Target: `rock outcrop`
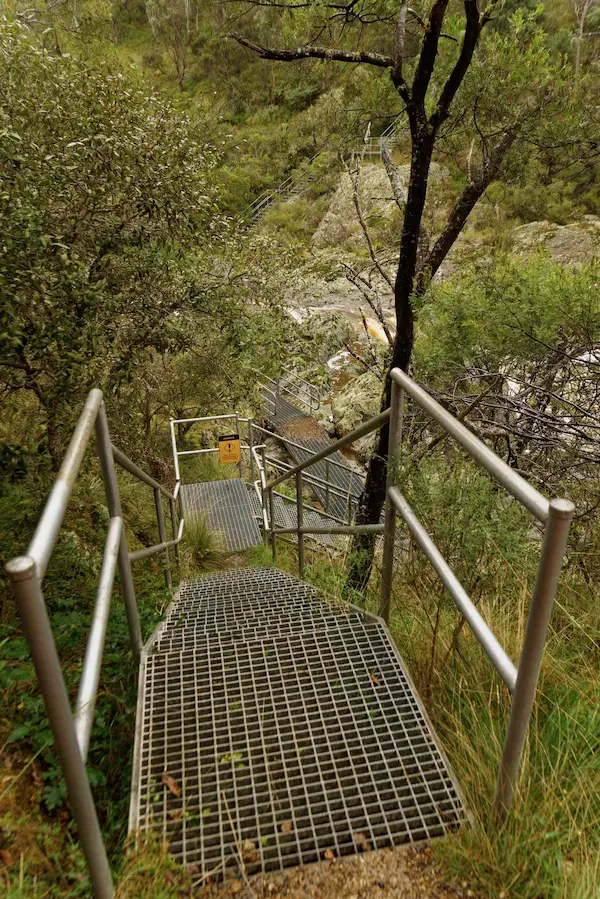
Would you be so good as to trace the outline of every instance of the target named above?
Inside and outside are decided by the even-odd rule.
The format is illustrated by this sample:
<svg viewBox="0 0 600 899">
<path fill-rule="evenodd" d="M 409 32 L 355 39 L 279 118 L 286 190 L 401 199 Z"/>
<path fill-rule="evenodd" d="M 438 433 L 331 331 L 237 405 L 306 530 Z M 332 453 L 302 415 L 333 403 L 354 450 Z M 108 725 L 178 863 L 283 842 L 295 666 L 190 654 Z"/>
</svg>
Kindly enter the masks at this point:
<svg viewBox="0 0 600 899">
<path fill-rule="evenodd" d="M 549 221 L 534 221 L 516 228 L 513 233 L 513 248 L 516 253 L 527 254 L 543 249 L 547 251 L 554 263 L 566 265 L 582 265 L 600 257 L 600 217 L 587 215 L 579 221 L 562 226 Z"/>
<path fill-rule="evenodd" d="M 333 396 L 331 401 L 333 422 L 337 436 L 341 437 L 346 435 L 369 419 L 378 414 L 380 408 L 382 385 L 378 376 L 373 371 L 369 371 L 352 380 Z M 361 459 L 367 459 L 372 451 L 376 435 L 369 435 L 353 445 Z"/>
<path fill-rule="evenodd" d="M 318 249 L 333 246 L 339 247 L 345 244 L 356 247 L 362 246 L 364 241 L 357 217 L 353 199 L 353 185 L 349 175 L 345 173 L 341 176 L 339 185 L 330 202 L 328 210 L 319 225 L 313 237 L 313 245 Z M 361 168 L 358 194 L 362 212 L 371 227 L 378 228 L 389 226 L 395 217 L 400 215 L 385 168 L 381 165 L 367 164 Z M 432 162 L 429 184 L 429 197 L 435 197 L 436 193 L 435 188 L 441 186 L 447 177 L 447 171 L 441 166 Z M 410 171 L 410 165 L 401 165 L 396 167 L 402 189 L 407 190 Z"/>
</svg>

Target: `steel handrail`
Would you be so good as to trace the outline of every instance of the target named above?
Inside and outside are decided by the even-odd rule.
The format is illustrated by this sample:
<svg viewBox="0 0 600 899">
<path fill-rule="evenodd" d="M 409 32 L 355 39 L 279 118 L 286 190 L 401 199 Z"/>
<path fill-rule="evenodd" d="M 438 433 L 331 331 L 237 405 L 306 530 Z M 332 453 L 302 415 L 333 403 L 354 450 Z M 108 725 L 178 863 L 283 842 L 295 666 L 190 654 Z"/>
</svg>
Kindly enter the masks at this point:
<svg viewBox="0 0 600 899">
<path fill-rule="evenodd" d="M 261 494 L 260 496 L 263 521 L 263 528 L 265 539 L 269 529 L 269 522 L 266 504 L 266 474 L 264 466 L 264 452 L 266 448 L 264 444 L 251 447 L 251 454 L 254 458 L 258 469 L 261 488 Z M 259 448 L 263 453 L 262 461 L 258 453 Z"/>
<path fill-rule="evenodd" d="M 535 516 L 539 521 L 544 522 L 548 520 L 550 504 L 546 498 L 513 469 L 509 466 L 421 387 L 400 369 L 393 369 L 391 376 L 395 383 L 408 394 L 435 420 L 482 466 Z"/>
<path fill-rule="evenodd" d="M 454 573 L 398 488 L 392 486 L 388 494 L 397 512 L 401 515 L 422 551 L 428 557 L 451 597 L 464 617 L 511 693 L 514 692 L 517 679 L 517 669 L 467 594 Z"/>
<path fill-rule="evenodd" d="M 288 472 L 282 475 L 267 485 L 269 490 L 298 472 L 303 471 L 308 467 L 342 449 L 371 432 L 378 429 L 387 422 L 390 416 L 390 409 L 386 409 L 357 428 L 344 437 L 337 440 L 330 445 L 319 452 L 313 455 L 308 459 L 296 465 Z M 335 464 L 334 460 L 330 460 L 330 464 Z M 301 447 L 305 452 L 307 447 Z"/>
<path fill-rule="evenodd" d="M 506 817 L 511 804 L 536 691 L 544 646 L 574 510 L 574 504 L 564 499 L 548 500 L 511 468 L 402 370 L 398 368 L 391 371 L 392 387 L 386 489 L 386 508 L 382 570 L 380 614 L 388 621 L 393 573 L 396 511 L 403 518 L 420 547 L 428 558 L 480 643 L 512 693 L 512 702 L 493 803 L 493 817 L 500 822 Z M 403 408 L 405 392 L 415 401 L 517 500 L 546 526 L 518 669 L 515 667 L 489 627 L 480 615 L 426 531 L 394 483 L 402 438 Z"/>
<path fill-rule="evenodd" d="M 321 487 L 325 487 L 332 494 L 348 501 L 353 504 L 357 503 L 361 494 L 352 493 L 341 488 L 332 482 L 322 479 L 315 475 L 310 474 L 305 477 L 306 481 L 311 484 Z M 290 471 L 292 467 L 289 463 L 285 463 L 270 456 L 267 456 L 267 460 L 272 467 L 282 469 L 285 471 Z"/>
<path fill-rule="evenodd" d="M 101 666 L 116 570 L 118 565 L 134 660 L 139 663 L 142 650 L 142 638 L 121 507 L 115 464 L 119 464 L 154 490 L 160 537 L 164 535 L 164 521 L 160 496 L 165 493 L 171 504 L 171 516 L 174 515 L 174 496 L 138 467 L 111 443 L 102 392 L 96 388 L 89 393 L 27 551 L 27 555 L 10 560 L 6 566 L 43 698 L 74 817 L 76 821 L 95 896 L 99 899 L 113 899 L 115 890 L 85 765 L 93 723 Z M 97 591 L 74 712 L 67 692 L 42 589 L 43 579 L 65 515 L 71 494 L 93 431 L 95 433 L 109 515 L 109 521 Z M 164 542 L 164 550 L 179 541 Z M 166 575 L 170 583 L 170 571 L 167 558 Z"/>
<path fill-rule="evenodd" d="M 293 440 L 255 424 L 251 425 L 255 430 L 259 430 L 263 434 L 279 441 L 282 443 L 307 452 L 307 447 Z M 362 475 L 353 469 L 348 465 L 333 459 L 328 459 L 329 465 L 342 469 L 345 473 L 350 473 L 353 478 L 362 479 Z M 354 494 L 353 495 L 358 496 L 361 494 Z M 335 484 L 332 480 L 331 485 Z"/>
<path fill-rule="evenodd" d="M 169 541 L 164 541 L 158 544 L 153 545 L 149 547 L 145 547 L 129 553 L 129 559 L 131 563 L 148 558 L 169 548 L 177 546 L 181 541 L 184 529 L 185 519 L 180 519 L 177 537 Z"/>
</svg>

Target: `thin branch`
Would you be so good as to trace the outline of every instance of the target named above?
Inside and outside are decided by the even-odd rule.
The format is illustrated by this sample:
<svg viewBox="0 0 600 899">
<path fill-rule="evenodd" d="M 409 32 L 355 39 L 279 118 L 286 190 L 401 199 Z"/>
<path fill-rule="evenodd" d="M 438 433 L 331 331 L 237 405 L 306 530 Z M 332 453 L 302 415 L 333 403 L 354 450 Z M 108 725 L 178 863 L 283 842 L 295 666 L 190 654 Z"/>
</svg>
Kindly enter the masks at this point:
<svg viewBox="0 0 600 899">
<path fill-rule="evenodd" d="M 364 51 L 347 51 L 307 45 L 298 47 L 294 49 L 282 49 L 263 46 L 241 35 L 234 33 L 229 33 L 228 38 L 235 40 L 240 44 L 256 53 L 260 58 L 281 61 L 291 61 L 311 58 L 352 63 L 363 63 L 382 68 L 391 68 L 395 65 L 392 57 L 376 53 Z"/>
</svg>

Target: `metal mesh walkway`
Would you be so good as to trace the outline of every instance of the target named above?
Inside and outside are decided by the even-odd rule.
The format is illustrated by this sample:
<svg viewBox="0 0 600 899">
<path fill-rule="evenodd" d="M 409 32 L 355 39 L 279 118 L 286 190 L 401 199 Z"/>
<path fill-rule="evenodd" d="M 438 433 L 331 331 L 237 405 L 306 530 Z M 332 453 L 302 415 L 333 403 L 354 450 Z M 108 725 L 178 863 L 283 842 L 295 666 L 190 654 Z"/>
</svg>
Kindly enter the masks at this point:
<svg viewBox="0 0 600 899">
<path fill-rule="evenodd" d="M 315 589 L 275 569 L 243 569 L 184 582 L 165 619 L 146 648 L 141 668 L 130 826 L 144 831 L 155 829 L 182 863 L 196 863 L 204 874 L 220 872 L 243 859 L 247 872 L 280 869 L 352 853 L 435 837 L 457 828 L 465 815 L 459 792 L 386 627 L 377 619 L 367 620 L 356 610 L 326 603 Z"/>
<path fill-rule="evenodd" d="M 251 546 L 262 544 L 262 537 L 254 516 L 254 511 L 245 482 L 239 479 L 229 479 L 220 481 L 182 485 L 181 490 L 181 500 L 184 517 L 192 520 L 200 515 L 205 515 L 207 523 L 212 530 L 222 533 L 227 549 L 232 552 L 242 550 Z"/>
<path fill-rule="evenodd" d="M 277 397 L 274 406 L 269 404 L 268 420 L 272 428 L 283 437 L 289 437 L 297 446 L 287 444 L 286 449 L 296 464 L 306 461 L 310 457 L 329 446 L 331 442 L 325 430 L 319 426 L 315 419 L 309 416 L 287 400 Z M 329 503 L 331 513 L 342 519 L 346 518 L 347 503 L 350 496 L 359 496 L 362 490 L 362 482 L 359 475 L 348 466 L 340 452 L 335 452 L 330 456 L 331 462 L 340 463 L 327 465 L 325 459 L 317 462 L 307 470 L 307 475 L 311 474 L 323 480 L 327 480 L 343 494 L 330 494 Z M 326 498 L 326 489 L 312 484 L 311 489 L 320 502 L 325 506 Z M 302 423 L 307 425 L 307 433 L 310 437 L 302 437 Z M 322 436 L 316 437 L 320 432 Z"/>
<path fill-rule="evenodd" d="M 297 511 L 296 500 L 274 493 L 273 500 L 275 525 L 282 528 L 297 527 Z M 333 526 L 337 523 L 320 514 L 317 510 L 304 506 L 303 515 L 303 522 L 306 527 L 324 528 Z M 319 534 L 309 534 L 305 537 L 323 546 L 331 547 L 343 545 L 344 538 Z M 248 485 L 250 501 L 252 505 L 255 519 L 260 523 L 262 519 L 262 507 L 254 486 Z M 297 535 L 287 535 L 297 541 Z"/>
</svg>

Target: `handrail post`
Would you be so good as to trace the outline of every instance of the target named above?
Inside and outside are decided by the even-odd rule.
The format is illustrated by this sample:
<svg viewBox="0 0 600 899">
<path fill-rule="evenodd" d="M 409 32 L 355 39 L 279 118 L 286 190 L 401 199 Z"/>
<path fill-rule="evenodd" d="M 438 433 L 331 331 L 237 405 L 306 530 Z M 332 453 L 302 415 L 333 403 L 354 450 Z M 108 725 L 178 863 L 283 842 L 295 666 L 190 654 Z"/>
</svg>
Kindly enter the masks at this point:
<svg viewBox="0 0 600 899">
<path fill-rule="evenodd" d="M 276 560 L 276 532 L 275 527 L 274 504 L 273 488 L 271 486 L 268 490 L 269 507 L 270 515 L 271 537 L 272 558 L 274 563 Z"/>
<path fill-rule="evenodd" d="M 241 448 L 240 420 L 239 412 L 236 411 L 235 415 L 236 425 L 236 433 L 240 439 L 240 456 L 238 464 L 239 474 L 241 480 L 243 480 L 243 468 Z"/>
<path fill-rule="evenodd" d="M 269 518 L 267 500 L 267 494 L 263 488 L 263 483 L 261 480 L 261 497 L 263 516 L 263 523 L 266 518 L 269 523 Z M 264 484 L 266 484 L 267 474 L 266 447 L 263 443 L 261 450 L 262 464 L 264 476 Z M 263 534 L 265 546 L 268 545 L 269 535 L 267 531 Z M 271 526 L 272 528 L 272 521 Z"/>
<path fill-rule="evenodd" d="M 154 497 L 159 535 L 159 543 L 166 543 L 166 534 L 163 509 L 160 491 L 154 488 Z M 172 583 L 169 553 L 168 548 L 165 548 L 165 581 L 167 588 L 171 589 Z"/>
<path fill-rule="evenodd" d="M 300 532 L 303 527 L 303 482 L 302 471 L 296 472 L 296 500 L 297 504 L 298 546 L 299 577 L 303 577 L 304 571 L 304 534 Z"/>
<path fill-rule="evenodd" d="M 170 514 L 172 529 L 172 538 L 176 540 L 179 524 L 177 515 L 176 502 L 171 496 L 169 499 Z M 179 541 L 175 546 L 175 553 L 178 566 L 180 563 L 180 552 Z"/>
<path fill-rule="evenodd" d="M 99 409 L 95 425 L 97 448 L 100 460 L 106 498 L 110 517 L 122 517 L 121 504 L 104 402 Z M 131 643 L 135 662 L 139 664 L 143 645 L 136 600 L 125 531 L 123 526 L 121 533 L 118 562 L 121 590 L 126 610 Z"/>
<path fill-rule="evenodd" d="M 493 818 L 499 825 L 505 820 L 511 805 L 535 695 L 546 637 L 574 510 L 574 504 L 565 499 L 552 499 L 549 505 L 549 513 L 541 552 L 518 670 L 517 679 L 505 739 L 492 810 Z"/>
<path fill-rule="evenodd" d="M 399 450 L 402 438 L 404 391 L 392 380 L 391 391 L 389 432 L 388 441 L 388 453 L 386 479 L 386 493 L 382 569 L 381 578 L 381 597 L 379 613 L 386 623 L 389 623 L 390 607 L 393 573 L 396 521 L 396 509 L 389 496 L 389 491 L 395 482 Z"/>
<path fill-rule="evenodd" d="M 175 473 L 176 482 L 180 480 L 180 473 L 178 457 L 177 445 L 175 431 L 175 423 L 172 418 L 169 423 L 170 424 L 171 440 Z"/>
<path fill-rule="evenodd" d="M 325 510 L 328 514 L 330 510 L 330 486 L 329 482 L 330 476 L 330 469 L 329 460 L 328 457 L 325 461 L 325 477 L 326 481 L 325 500 Z"/>
<path fill-rule="evenodd" d="M 250 461 L 250 483 L 253 484 L 255 480 L 255 467 L 253 455 L 253 435 L 252 431 L 253 419 L 251 416 L 248 421 L 248 441 Z"/>
<path fill-rule="evenodd" d="M 24 631 L 30 650 L 68 793 L 69 802 L 78 826 L 79 835 L 89 871 L 95 899 L 113 899 L 114 893 L 112 877 L 89 783 L 77 740 L 72 713 L 39 580 L 33 559 L 25 555 L 12 560 L 5 566 L 12 585 Z"/>
</svg>

